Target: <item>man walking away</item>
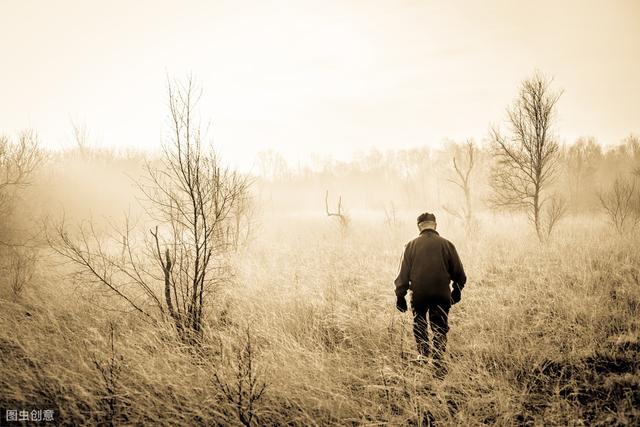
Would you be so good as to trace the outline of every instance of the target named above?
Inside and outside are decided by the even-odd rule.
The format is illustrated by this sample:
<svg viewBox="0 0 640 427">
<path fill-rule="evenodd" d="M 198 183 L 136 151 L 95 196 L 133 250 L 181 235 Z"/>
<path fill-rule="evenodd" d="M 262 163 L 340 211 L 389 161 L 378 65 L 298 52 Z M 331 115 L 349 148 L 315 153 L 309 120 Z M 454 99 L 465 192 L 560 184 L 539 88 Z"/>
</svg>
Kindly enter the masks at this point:
<svg viewBox="0 0 640 427">
<path fill-rule="evenodd" d="M 412 291 L 411 304 L 414 317 L 413 329 L 420 358 L 424 360 L 432 353 L 436 376 L 443 378 L 446 373 L 446 367 L 443 361 L 446 345 L 448 328 L 448 313 L 451 305 L 460 301 L 462 290 L 466 282 L 466 276 L 455 246 L 436 232 L 436 217 L 431 213 L 422 213 L 417 219 L 420 235 L 405 246 L 399 274 L 395 281 L 395 290 L 397 298 L 397 309 L 404 313 L 407 309 L 406 296 L 408 289 Z M 428 334 L 427 315 L 433 335 L 433 351 L 431 351 Z"/>
</svg>

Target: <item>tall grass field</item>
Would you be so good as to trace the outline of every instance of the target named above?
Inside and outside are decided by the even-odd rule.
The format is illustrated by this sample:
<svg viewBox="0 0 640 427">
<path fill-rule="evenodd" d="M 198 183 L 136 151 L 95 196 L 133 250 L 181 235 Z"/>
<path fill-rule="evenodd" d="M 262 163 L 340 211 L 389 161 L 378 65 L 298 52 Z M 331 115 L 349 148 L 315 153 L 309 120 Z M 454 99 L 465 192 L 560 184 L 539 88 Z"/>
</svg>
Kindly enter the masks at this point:
<svg viewBox="0 0 640 427">
<path fill-rule="evenodd" d="M 396 312 L 393 283 L 404 244 L 418 233 L 409 215 L 392 226 L 374 216 L 353 220 L 346 229 L 324 216 L 264 216 L 251 240 L 232 255 L 234 277 L 212 295 L 202 342 L 196 346 L 183 344 L 170 324 L 151 324 L 117 304 L 110 294 L 67 273 L 74 269 L 52 254 L 44 255 L 24 297 L 15 301 L 3 287 L 0 316 L 0 408 L 4 411 L 52 410 L 53 422 L 60 425 L 415 425 L 639 425 L 640 419 L 640 243 L 637 235 L 613 235 L 602 219 L 567 217 L 551 240 L 541 245 L 526 222 L 520 217 L 483 216 L 480 229 L 468 238 L 455 222 L 441 224 L 438 231 L 457 246 L 469 279 L 461 302 L 451 309 L 447 362 L 450 371 L 442 381 L 434 378 L 430 364 L 416 364 L 411 314 Z"/>
</svg>

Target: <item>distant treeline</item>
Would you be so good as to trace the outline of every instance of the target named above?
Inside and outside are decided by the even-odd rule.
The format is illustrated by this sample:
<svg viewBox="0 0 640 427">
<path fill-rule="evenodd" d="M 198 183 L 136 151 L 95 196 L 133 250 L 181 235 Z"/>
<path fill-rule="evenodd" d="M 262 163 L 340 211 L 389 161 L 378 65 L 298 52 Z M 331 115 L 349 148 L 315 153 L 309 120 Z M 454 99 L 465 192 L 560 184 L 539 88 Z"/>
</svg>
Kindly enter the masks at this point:
<svg viewBox="0 0 640 427">
<path fill-rule="evenodd" d="M 362 154 L 347 162 L 331 160 L 316 161 L 313 166 L 295 169 L 288 166 L 281 155 L 274 151 L 260 153 L 257 171 L 259 195 L 271 208 L 293 210 L 314 208 L 322 213 L 325 193 L 328 189 L 332 198 L 342 196 L 344 208 L 348 210 L 375 209 L 403 209 L 454 210 L 463 203 L 464 195 L 455 183 L 456 173 L 452 159 L 456 158 L 460 168 L 468 167 L 467 142 L 449 142 L 439 149 L 427 147 L 382 152 L 375 150 Z M 632 179 L 640 174 L 640 137 L 631 134 L 618 145 L 605 149 L 593 138 L 580 138 L 574 144 L 560 146 L 553 190 L 564 197 L 569 212 L 600 210 L 598 192 L 607 190 L 619 177 Z M 492 144 L 474 144 L 475 156 L 469 180 L 472 202 L 478 212 L 490 208 L 489 200 L 491 193 L 489 179 L 495 160 Z"/>
<path fill-rule="evenodd" d="M 325 193 L 329 191 L 329 202 L 333 207 L 341 196 L 343 210 L 349 215 L 369 210 L 377 213 L 428 210 L 445 214 L 462 210 L 465 200 L 464 194 L 456 183 L 455 157 L 461 169 L 468 168 L 467 150 L 469 141 L 448 142 L 438 149 L 427 147 L 382 152 L 375 150 L 354 156 L 350 161 L 316 160 L 312 166 L 293 169 L 277 151 L 259 152 L 257 165 L 252 175 L 253 184 L 250 189 L 256 213 L 285 211 L 325 214 Z M 147 162 L 158 162 L 157 156 L 135 151 L 120 152 L 92 147 L 77 140 L 75 147 L 57 153 L 43 152 L 43 158 L 29 180 L 30 185 L 20 187 L 12 201 L 14 215 L 4 212 L 5 226 L 17 221 L 24 228 L 33 228 L 33 219 L 64 213 L 70 218 L 105 217 L 120 218 L 125 210 L 134 213 L 140 209 L 135 199 L 140 195 L 135 183 L 143 173 Z M 640 137 L 631 135 L 614 147 L 604 148 L 593 138 L 582 138 L 571 144 L 561 146 L 557 161 L 558 165 L 552 190 L 566 199 L 567 213 L 604 212 L 597 193 L 610 190 L 617 178 L 640 179 Z M 487 211 L 492 208 L 489 202 L 491 196 L 490 175 L 495 163 L 494 147 L 487 143 L 474 143 L 474 164 L 469 176 L 471 202 L 475 212 Z M 3 204 L 6 212 L 8 194 L 3 195 Z"/>
</svg>

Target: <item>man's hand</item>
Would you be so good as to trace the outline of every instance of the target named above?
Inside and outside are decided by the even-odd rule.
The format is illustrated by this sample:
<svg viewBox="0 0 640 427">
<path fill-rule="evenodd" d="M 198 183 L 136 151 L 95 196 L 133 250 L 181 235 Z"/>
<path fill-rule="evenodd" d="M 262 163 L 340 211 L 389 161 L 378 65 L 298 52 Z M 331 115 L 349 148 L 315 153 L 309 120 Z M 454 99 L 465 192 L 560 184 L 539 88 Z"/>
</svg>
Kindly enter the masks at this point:
<svg viewBox="0 0 640 427">
<path fill-rule="evenodd" d="M 453 289 L 451 293 L 451 296 L 452 304 L 456 304 L 461 301 L 461 291 L 460 286 L 456 283 L 453 284 Z"/>
<path fill-rule="evenodd" d="M 402 297 L 398 296 L 397 298 L 396 307 L 399 311 L 403 313 L 407 311 L 407 303 L 405 297 Z"/>
</svg>

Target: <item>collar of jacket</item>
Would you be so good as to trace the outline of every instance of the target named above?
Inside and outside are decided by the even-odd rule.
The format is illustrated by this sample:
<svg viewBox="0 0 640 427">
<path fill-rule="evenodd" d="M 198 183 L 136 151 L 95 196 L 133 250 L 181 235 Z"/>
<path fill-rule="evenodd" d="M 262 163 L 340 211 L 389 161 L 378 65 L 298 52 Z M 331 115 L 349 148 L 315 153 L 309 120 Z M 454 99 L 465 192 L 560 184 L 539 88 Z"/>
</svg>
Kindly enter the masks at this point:
<svg viewBox="0 0 640 427">
<path fill-rule="evenodd" d="M 436 235 L 440 235 L 439 234 L 436 230 L 432 229 L 425 229 L 420 232 L 420 235 L 422 235 L 428 232 L 435 233 Z"/>
</svg>

